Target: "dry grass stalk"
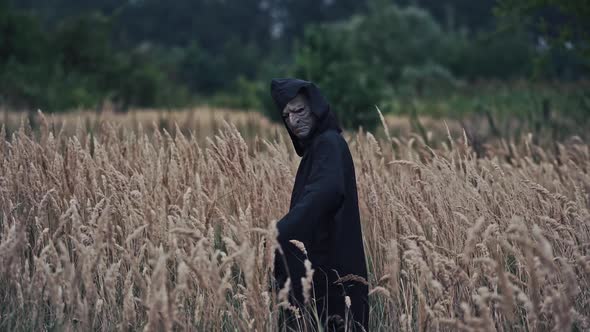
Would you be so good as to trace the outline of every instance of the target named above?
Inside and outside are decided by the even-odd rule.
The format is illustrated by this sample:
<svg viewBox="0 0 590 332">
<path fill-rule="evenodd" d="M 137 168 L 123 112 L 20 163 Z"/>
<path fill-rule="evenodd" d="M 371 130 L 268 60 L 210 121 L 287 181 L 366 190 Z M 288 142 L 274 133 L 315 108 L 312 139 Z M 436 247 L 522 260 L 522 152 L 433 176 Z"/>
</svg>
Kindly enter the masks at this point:
<svg viewBox="0 0 590 332">
<path fill-rule="evenodd" d="M 290 282 L 276 294 L 270 292 L 276 233 L 275 222 L 287 211 L 291 188 L 298 161 L 289 140 L 264 121 L 246 117 L 246 123 L 224 117 L 207 120 L 186 114 L 169 114 L 169 120 L 180 117 L 179 126 L 148 125 L 161 116 L 150 112 L 145 119 L 133 114 L 123 122 L 115 115 L 80 123 L 74 128 L 58 124 L 68 116 L 42 117 L 38 131 L 11 126 L 9 139 L 0 139 L 0 328 L 8 330 L 206 330 L 277 330 L 277 313 L 281 306 L 301 314 L 286 301 Z M 379 138 L 368 133 L 346 134 L 355 161 L 365 247 L 369 265 L 369 280 L 342 277 L 370 285 L 371 331 L 448 330 L 585 330 L 589 328 L 590 272 L 589 145 L 576 140 L 558 145 L 559 157 L 526 139 L 521 142 L 501 142 L 488 148 L 486 157 L 477 160 L 467 144 L 455 144 L 451 135 L 448 147 L 427 147 L 419 137 L 408 136 Z M 310 263 L 304 283 L 310 300 L 312 271 Z M 246 126 L 261 136 L 243 138 Z"/>
</svg>

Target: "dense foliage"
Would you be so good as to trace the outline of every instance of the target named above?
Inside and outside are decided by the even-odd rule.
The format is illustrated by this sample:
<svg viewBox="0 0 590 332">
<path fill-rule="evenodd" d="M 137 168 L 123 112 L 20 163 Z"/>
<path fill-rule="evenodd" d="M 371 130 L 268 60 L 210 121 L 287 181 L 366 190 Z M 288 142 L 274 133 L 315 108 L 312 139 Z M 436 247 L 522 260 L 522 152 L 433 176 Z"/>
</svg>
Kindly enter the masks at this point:
<svg viewBox="0 0 590 332">
<path fill-rule="evenodd" d="M 106 100 L 111 100 L 124 109 L 129 106 L 156 106 L 173 105 L 183 101 L 182 90 L 173 84 L 155 62 L 140 52 L 128 52 L 120 51 L 113 46 L 110 39 L 111 29 L 110 20 L 99 14 L 89 14 L 64 20 L 54 29 L 48 32 L 34 15 L 0 9 L 0 29 L 4 37 L 0 46 L 0 71 L 2 75 L 0 80 L 1 102 L 19 108 L 42 108 L 52 111 L 78 107 L 89 108 L 98 106 Z"/>
<path fill-rule="evenodd" d="M 130 1 L 98 0 L 91 2 L 68 0 L 34 0 L 18 1 L 0 0 L 0 27 L 3 37 L 0 41 L 0 104 L 23 109 L 43 109 L 49 112 L 79 107 L 100 109 L 104 102 L 113 102 L 117 108 L 178 106 L 201 102 L 228 107 L 265 109 L 274 115 L 267 91 L 270 78 L 293 75 L 317 81 L 329 97 L 346 127 L 373 126 L 376 120 L 373 105 L 379 104 L 386 112 L 391 98 L 412 96 L 423 98 L 437 91 L 451 91 L 458 85 L 483 80 L 511 80 L 537 74 L 537 78 L 574 79 L 586 76 L 588 72 L 587 61 L 577 53 L 579 47 L 545 50 L 539 46 L 540 31 L 527 24 L 527 20 L 514 20 L 530 13 L 508 2 L 501 3 L 499 18 L 493 15 L 494 1 L 449 1 L 363 0 L 300 1 L 277 0 L 209 1 L 180 0 L 169 2 L 158 0 Z M 579 10 L 575 27 L 582 26 L 588 11 Z"/>
</svg>

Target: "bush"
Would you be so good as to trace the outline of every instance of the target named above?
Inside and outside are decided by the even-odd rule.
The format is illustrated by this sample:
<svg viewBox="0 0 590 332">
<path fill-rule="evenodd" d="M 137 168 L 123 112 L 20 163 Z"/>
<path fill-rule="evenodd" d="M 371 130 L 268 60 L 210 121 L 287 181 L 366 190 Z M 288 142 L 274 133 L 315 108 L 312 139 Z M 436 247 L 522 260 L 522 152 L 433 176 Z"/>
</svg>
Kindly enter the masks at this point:
<svg viewBox="0 0 590 332">
<path fill-rule="evenodd" d="M 374 106 L 382 97 L 383 88 L 382 76 L 377 73 L 372 72 L 372 68 L 366 65 L 359 56 L 355 46 L 354 33 L 357 21 L 353 20 L 351 22 L 319 26 L 306 30 L 304 36 L 303 47 L 298 48 L 295 59 L 295 76 L 315 82 L 321 89 L 331 104 L 341 124 L 346 128 L 354 128 L 361 126 L 371 128 L 376 124 L 378 119 Z"/>
<path fill-rule="evenodd" d="M 345 22 L 314 26 L 308 29 L 296 52 L 294 70 L 295 74 L 318 83 L 328 96 L 345 127 L 354 128 L 360 125 L 370 128 L 376 124 L 377 114 L 372 106 L 378 104 L 387 112 L 390 100 L 401 93 L 412 98 L 448 91 L 463 79 L 474 79 L 515 78 L 530 74 L 530 60 L 533 51 L 527 34 L 522 31 L 504 31 L 493 34 L 472 35 L 466 30 L 444 30 L 427 11 L 413 7 L 401 8 L 384 2 L 374 1 L 367 15 L 353 17 Z"/>
<path fill-rule="evenodd" d="M 441 34 L 440 28 L 428 13 L 416 8 L 401 9 L 392 5 L 385 8 L 375 8 L 366 16 L 357 16 L 346 22 L 312 27 L 306 31 L 302 44 L 298 49 L 295 59 L 295 74 L 315 82 L 325 91 L 344 127 L 353 128 L 361 126 L 371 129 L 378 123 L 378 116 L 374 106 L 380 103 L 391 91 L 393 85 L 400 82 L 403 72 L 409 68 L 419 68 L 423 66 L 432 66 L 431 49 L 436 46 Z"/>
<path fill-rule="evenodd" d="M 180 75 L 180 79 L 194 92 L 200 94 L 211 95 L 220 91 L 229 91 L 235 88 L 238 80 L 243 79 L 248 80 L 252 80 L 260 68 L 261 56 L 258 49 L 252 44 L 245 44 L 232 38 L 225 43 L 222 50 L 217 52 L 203 48 L 198 42 L 194 41 L 186 48 L 184 57 L 180 61 L 179 68 L 181 68 Z"/>
<path fill-rule="evenodd" d="M 513 79 L 525 77 L 531 74 L 531 60 L 534 56 L 533 44 L 529 36 L 525 31 L 515 28 L 494 32 L 480 32 L 474 35 L 465 30 L 459 30 L 449 31 L 442 40 L 438 52 L 439 62 L 449 69 L 455 76 L 467 79 Z"/>
<path fill-rule="evenodd" d="M 12 107 L 28 109 L 41 109 L 48 112 L 79 108 L 91 108 L 101 104 L 104 100 L 113 99 L 122 110 L 132 106 L 144 107 L 179 106 L 189 102 L 188 91 L 171 82 L 162 65 L 146 54 L 140 52 L 118 51 L 111 46 L 111 25 L 110 20 L 98 14 L 90 14 L 66 19 L 53 31 L 44 31 L 35 15 L 10 11 L 0 5 L 0 30 L 5 38 L 0 39 L 0 71 L 4 74 L 0 78 L 0 101 Z"/>
</svg>

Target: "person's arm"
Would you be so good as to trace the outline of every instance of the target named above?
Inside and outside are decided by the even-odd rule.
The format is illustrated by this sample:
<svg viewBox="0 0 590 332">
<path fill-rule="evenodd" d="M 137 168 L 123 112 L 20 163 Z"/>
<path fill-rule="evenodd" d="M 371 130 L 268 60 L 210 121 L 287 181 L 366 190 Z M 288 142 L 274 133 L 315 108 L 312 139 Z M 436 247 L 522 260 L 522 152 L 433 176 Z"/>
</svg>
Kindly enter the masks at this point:
<svg viewBox="0 0 590 332">
<path fill-rule="evenodd" d="M 317 137 L 318 141 L 313 143 L 313 161 L 312 168 L 303 190 L 302 197 L 290 211 L 277 224 L 279 234 L 278 239 L 280 244 L 293 239 L 304 242 L 310 241 L 317 226 L 336 211 L 342 203 L 345 193 L 341 155 L 337 137 L 330 134 Z"/>
</svg>

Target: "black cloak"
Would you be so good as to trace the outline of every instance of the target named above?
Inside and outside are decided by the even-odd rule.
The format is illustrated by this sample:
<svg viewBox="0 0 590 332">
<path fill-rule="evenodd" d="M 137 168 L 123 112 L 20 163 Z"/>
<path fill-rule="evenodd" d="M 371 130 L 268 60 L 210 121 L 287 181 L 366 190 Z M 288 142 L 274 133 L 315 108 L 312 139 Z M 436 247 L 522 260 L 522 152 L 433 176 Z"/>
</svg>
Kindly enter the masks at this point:
<svg viewBox="0 0 590 332">
<path fill-rule="evenodd" d="M 354 329 L 361 331 L 358 324 L 368 331 L 368 287 L 365 283 L 355 280 L 336 282 L 339 277 L 354 275 L 367 279 L 367 272 L 358 205 L 357 191 L 354 166 L 348 146 L 341 134 L 341 130 L 328 103 L 314 83 L 297 79 L 286 78 L 271 80 L 271 95 L 280 113 L 286 105 L 299 92 L 307 94 L 313 114 L 317 117 L 317 124 L 306 140 L 299 140 L 285 124 L 297 153 L 302 158 L 298 168 L 292 193 L 289 212 L 277 223 L 279 243 L 284 252 L 284 256 L 277 252 L 275 263 L 275 278 L 280 289 L 289 276 L 291 280 L 291 301 L 296 304 L 303 302 L 301 277 L 305 277 L 305 255 L 289 241 L 293 239 L 304 243 L 308 257 L 314 270 L 314 292 L 318 312 L 323 321 L 327 316 L 338 315 L 345 319 L 345 296 L 350 296 L 351 304 L 348 321 L 352 315 L 357 323 Z"/>
</svg>

